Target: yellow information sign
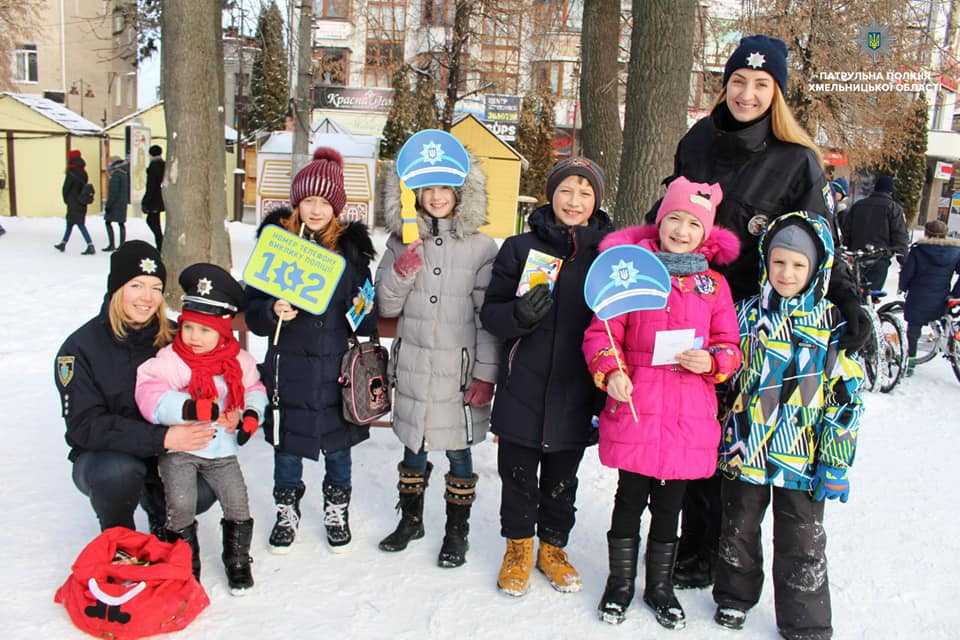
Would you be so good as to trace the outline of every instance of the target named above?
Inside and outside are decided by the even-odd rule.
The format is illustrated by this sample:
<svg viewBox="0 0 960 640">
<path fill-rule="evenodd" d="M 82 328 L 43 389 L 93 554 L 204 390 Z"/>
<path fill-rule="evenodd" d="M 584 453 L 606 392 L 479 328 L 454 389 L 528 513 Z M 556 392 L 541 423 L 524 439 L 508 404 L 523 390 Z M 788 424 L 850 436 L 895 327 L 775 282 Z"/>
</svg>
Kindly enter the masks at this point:
<svg viewBox="0 0 960 640">
<path fill-rule="evenodd" d="M 277 298 L 285 300 L 295 307 L 316 315 L 324 314 L 346 267 L 345 259 L 337 254 L 274 225 L 269 225 L 264 228 L 243 272 L 243 279 L 246 284 Z"/>
</svg>

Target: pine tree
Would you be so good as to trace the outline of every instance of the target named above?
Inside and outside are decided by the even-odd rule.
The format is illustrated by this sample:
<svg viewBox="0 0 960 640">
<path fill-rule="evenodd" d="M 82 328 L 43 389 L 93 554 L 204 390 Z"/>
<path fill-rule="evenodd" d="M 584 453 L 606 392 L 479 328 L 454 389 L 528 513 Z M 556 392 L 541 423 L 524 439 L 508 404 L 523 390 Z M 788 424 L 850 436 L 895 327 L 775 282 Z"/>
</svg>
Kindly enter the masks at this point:
<svg viewBox="0 0 960 640">
<path fill-rule="evenodd" d="M 537 93 L 531 92 L 525 95 L 522 102 L 518 126 L 516 146 L 518 151 L 529 163 L 528 167 L 521 175 L 520 190 L 521 194 L 543 199 L 545 195 L 545 187 L 546 177 L 553 163 L 553 150 L 552 143 L 555 125 L 554 100 L 552 94 L 544 91 Z"/>
<path fill-rule="evenodd" d="M 414 131 L 438 128 L 438 120 L 436 104 L 436 84 L 433 76 L 426 73 L 421 73 L 418 78 L 414 100 Z"/>
<path fill-rule="evenodd" d="M 395 71 L 392 79 L 393 97 L 393 102 L 384 127 L 380 151 L 381 158 L 388 159 L 394 158 L 403 144 L 416 130 L 414 122 L 414 100 L 409 84 L 407 67 L 401 67 Z"/>
<path fill-rule="evenodd" d="M 282 129 L 289 102 L 289 88 L 287 82 L 287 56 L 283 38 L 283 19 L 275 2 L 271 2 L 269 6 L 262 9 L 258 21 L 256 39 L 260 48 L 254 57 L 251 76 L 251 103 L 248 122 L 248 126 L 251 131 L 263 129 L 269 131 Z"/>
<path fill-rule="evenodd" d="M 912 112 L 907 123 L 908 131 L 901 154 L 892 162 L 895 178 L 895 198 L 903 206 L 908 228 L 916 223 L 921 195 L 926 176 L 927 118 L 927 102 L 922 95 L 914 103 Z"/>
</svg>

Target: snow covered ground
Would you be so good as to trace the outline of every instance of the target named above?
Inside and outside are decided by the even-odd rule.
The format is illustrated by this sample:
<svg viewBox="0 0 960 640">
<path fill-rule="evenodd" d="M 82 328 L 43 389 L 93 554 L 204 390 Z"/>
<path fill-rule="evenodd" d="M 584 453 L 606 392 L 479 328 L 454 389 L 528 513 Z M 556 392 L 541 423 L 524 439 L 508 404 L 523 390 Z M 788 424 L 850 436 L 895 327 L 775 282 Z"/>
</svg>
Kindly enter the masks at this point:
<svg viewBox="0 0 960 640">
<path fill-rule="evenodd" d="M 354 498 L 350 512 L 355 540 L 348 556 L 333 556 L 325 548 L 322 520 L 322 463 L 306 465 L 307 492 L 299 541 L 290 555 L 280 558 L 265 551 L 266 539 L 273 521 L 271 449 L 259 437 L 240 451 L 256 524 L 253 549 L 256 592 L 242 599 L 229 596 L 221 567 L 217 508 L 199 520 L 204 582 L 212 604 L 179 638 L 340 637 L 373 638 L 687 638 L 777 638 L 770 581 L 741 634 L 720 629 L 711 620 L 714 607 L 708 591 L 678 591 L 689 620 L 686 631 L 672 632 L 660 628 L 638 598 L 623 625 L 614 628 L 597 620 L 595 609 L 607 574 L 605 538 L 615 485 L 615 472 L 600 466 L 594 448 L 588 451 L 581 469 L 578 520 L 568 551 L 585 578 L 583 592 L 559 594 L 535 571 L 528 596 L 516 599 L 499 594 L 494 586 L 503 548 L 498 522 L 499 483 L 492 440 L 473 449 L 480 482 L 467 565 L 457 570 L 440 570 L 435 564 L 443 529 L 442 481 L 435 481 L 427 492 L 426 537 L 401 554 L 382 554 L 376 544 L 396 524 L 396 465 L 402 449 L 389 429 L 375 429 L 371 440 L 354 449 Z M 2 219 L 8 233 L 0 239 L 0 527 L 0 620 L 5 638 L 83 638 L 52 598 L 81 548 L 99 532 L 88 501 L 73 487 L 53 377 L 53 356 L 66 336 L 98 311 L 105 286 L 109 255 L 81 256 L 82 244 L 76 233 L 65 255 L 51 248 L 62 232 L 63 219 Z M 960 638 L 957 578 L 960 574 L 956 455 L 960 444 L 956 418 L 960 387 L 944 361 L 937 360 L 918 369 L 917 375 L 888 396 L 869 395 L 848 504 L 830 503 L 827 508 L 828 556 L 836 638 Z M 236 273 L 240 271 L 253 244 L 253 226 L 230 224 Z M 98 248 L 106 243 L 99 217 L 87 218 Z M 128 223 L 131 238 L 151 239 L 142 219 Z M 266 344 L 255 337 L 251 351 L 261 357 Z M 443 454 L 432 454 L 433 463 L 446 472 Z M 768 570 L 771 526 L 765 528 Z"/>
</svg>

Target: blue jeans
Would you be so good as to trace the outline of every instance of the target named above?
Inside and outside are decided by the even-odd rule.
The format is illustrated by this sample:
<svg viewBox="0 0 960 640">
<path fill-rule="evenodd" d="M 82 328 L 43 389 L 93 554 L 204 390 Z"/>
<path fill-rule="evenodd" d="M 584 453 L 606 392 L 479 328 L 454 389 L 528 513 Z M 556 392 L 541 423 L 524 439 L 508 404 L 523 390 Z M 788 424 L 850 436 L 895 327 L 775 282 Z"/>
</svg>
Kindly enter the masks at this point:
<svg viewBox="0 0 960 640">
<path fill-rule="evenodd" d="M 298 489 L 305 486 L 302 480 L 303 472 L 303 459 L 297 455 L 275 450 L 274 481 L 275 488 Z M 325 474 L 324 483 L 346 488 L 351 487 L 351 477 L 352 461 L 350 447 L 342 449 L 324 452 Z"/>
<path fill-rule="evenodd" d="M 150 518 L 161 525 L 166 522 L 166 510 L 163 487 L 154 461 L 150 459 L 141 459 L 126 453 L 107 451 L 86 451 L 79 454 L 73 466 L 73 481 L 77 488 L 89 499 L 103 530 L 119 525 L 135 530 L 134 515 L 138 502 L 144 509 Z M 200 477 L 197 488 L 196 514 L 207 511 L 217 499 L 207 482 Z"/>
<path fill-rule="evenodd" d="M 469 478 L 473 475 L 472 456 L 470 447 L 460 450 L 446 450 L 445 452 L 450 464 L 450 473 L 453 477 L 460 478 Z M 422 447 L 419 453 L 415 453 L 405 446 L 402 464 L 409 469 L 425 472 L 427 467 L 427 453 Z"/>
<path fill-rule="evenodd" d="M 67 222 L 64 234 L 61 243 L 66 244 L 70 237 L 73 226 L 77 226 L 82 236 L 87 244 L 92 244 L 92 239 L 83 223 L 77 223 Z"/>
</svg>

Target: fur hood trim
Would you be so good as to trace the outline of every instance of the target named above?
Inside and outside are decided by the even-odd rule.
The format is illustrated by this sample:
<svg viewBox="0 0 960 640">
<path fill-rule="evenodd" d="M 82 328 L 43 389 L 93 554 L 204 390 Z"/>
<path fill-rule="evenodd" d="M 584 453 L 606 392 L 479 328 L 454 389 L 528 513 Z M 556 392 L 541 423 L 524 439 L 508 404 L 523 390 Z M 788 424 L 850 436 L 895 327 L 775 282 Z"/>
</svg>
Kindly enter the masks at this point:
<svg viewBox="0 0 960 640">
<path fill-rule="evenodd" d="M 487 223 L 487 208 L 486 177 L 479 160 L 470 153 L 471 168 L 463 185 L 455 190 L 457 194 L 457 202 L 452 217 L 451 235 L 457 239 L 477 233 L 479 228 Z M 383 182 L 384 186 L 381 200 L 384 210 L 385 227 L 393 234 L 400 235 L 401 231 L 399 178 L 391 165 Z M 431 237 L 430 217 L 417 203 L 417 208 L 420 237 Z"/>
<path fill-rule="evenodd" d="M 711 263 L 718 265 L 725 265 L 730 264 L 738 257 L 740 250 L 740 243 L 738 237 L 732 232 L 720 226 L 715 226 L 710 235 L 693 253 L 701 254 Z M 611 233 L 604 238 L 599 247 L 602 251 L 614 246 L 627 244 L 652 245 L 658 248 L 659 242 L 658 226 L 654 225 L 643 225 L 630 227 Z"/>
</svg>

